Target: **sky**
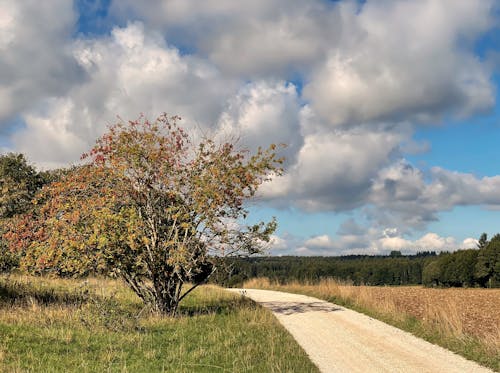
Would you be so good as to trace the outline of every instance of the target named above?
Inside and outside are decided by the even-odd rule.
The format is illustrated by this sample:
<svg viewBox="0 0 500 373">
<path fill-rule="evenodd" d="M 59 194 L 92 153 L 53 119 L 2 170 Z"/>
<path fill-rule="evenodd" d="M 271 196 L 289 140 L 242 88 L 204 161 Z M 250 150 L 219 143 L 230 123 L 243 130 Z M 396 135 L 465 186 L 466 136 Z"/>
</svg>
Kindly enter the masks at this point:
<svg viewBox="0 0 500 373">
<path fill-rule="evenodd" d="M 268 249 L 271 255 L 306 255 L 387 254 L 394 249 L 410 254 L 425 250 L 448 251 L 475 247 L 480 233 L 500 233 L 500 106 L 498 96 L 500 81 L 500 4 L 493 0 L 408 0 L 394 1 L 260 0 L 246 1 L 224 0 L 60 0 L 37 1 L 0 0 L 0 151 L 22 153 L 41 170 L 72 165 L 118 117 L 135 120 L 141 112 L 152 119 L 164 112 L 183 117 L 181 125 L 191 131 L 240 137 L 241 145 L 253 149 L 273 143 L 287 143 L 284 175 L 262 186 L 256 199 L 249 203 L 250 223 L 276 216 L 279 226 Z"/>
</svg>

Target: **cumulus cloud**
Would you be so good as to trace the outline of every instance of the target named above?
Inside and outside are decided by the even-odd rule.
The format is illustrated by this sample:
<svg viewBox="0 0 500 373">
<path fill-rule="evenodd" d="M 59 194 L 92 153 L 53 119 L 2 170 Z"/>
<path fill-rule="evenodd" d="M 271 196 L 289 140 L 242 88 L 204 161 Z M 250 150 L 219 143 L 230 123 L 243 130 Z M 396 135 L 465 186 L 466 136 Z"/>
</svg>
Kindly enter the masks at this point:
<svg viewBox="0 0 500 373">
<path fill-rule="evenodd" d="M 147 5 L 127 0 L 113 3 L 111 12 L 120 17 L 133 15 L 147 21 L 164 30 L 170 39 L 196 46 L 198 52 L 206 55 L 220 68 L 227 73 L 248 76 L 265 76 L 271 74 L 283 77 L 283 73 L 290 73 L 309 65 L 323 53 L 324 45 L 332 41 L 332 34 L 327 31 L 339 25 L 334 8 L 326 2 L 317 0 L 305 2 L 297 0 L 260 0 L 248 2 L 236 2 L 229 0 L 211 0 L 201 2 L 194 0 L 147 1 Z"/>
<path fill-rule="evenodd" d="M 365 203 L 371 190 L 372 180 L 377 174 L 378 170 L 388 164 L 393 156 L 398 153 L 400 141 L 408 134 L 388 131 L 373 132 L 365 128 L 359 128 L 355 130 L 345 131 L 340 130 L 324 133 L 316 133 L 305 136 L 304 143 L 297 156 L 297 163 L 291 167 L 286 175 L 263 187 L 262 193 L 265 198 L 272 198 L 279 203 L 280 199 L 286 200 L 281 204 L 291 201 L 304 210 L 315 211 L 340 211 L 353 208 Z"/>
<path fill-rule="evenodd" d="M 75 55 L 88 72 L 91 78 L 87 84 L 79 87 L 80 98 L 88 101 L 96 93 L 102 96 L 98 99 L 93 99 L 92 105 L 100 105 L 97 110 L 101 116 L 110 112 L 128 117 L 135 115 L 140 111 L 155 114 L 165 110 L 184 116 L 187 122 L 209 123 L 214 124 L 224 104 L 226 96 L 234 91 L 238 86 L 238 82 L 224 77 L 212 66 L 202 59 L 191 56 L 183 56 L 176 47 L 168 45 L 158 33 L 145 31 L 143 23 L 131 23 L 126 27 L 113 29 L 111 37 L 104 39 L 83 40 L 75 44 Z"/>
<path fill-rule="evenodd" d="M 417 228 L 424 228 L 427 223 L 438 219 L 437 214 L 441 211 L 451 210 L 455 206 L 481 205 L 497 208 L 500 204 L 500 176 L 487 177 L 479 178 L 471 174 L 455 172 L 436 167 L 432 168 L 428 175 L 404 161 L 400 160 L 380 171 L 374 181 L 370 195 L 369 200 L 376 208 L 368 211 L 368 215 L 381 226 L 403 226 Z"/>
<path fill-rule="evenodd" d="M 312 237 L 304 241 L 302 247 L 306 247 L 310 255 L 322 255 L 333 256 L 340 255 L 363 254 L 376 255 L 385 253 L 383 249 L 375 244 L 376 239 L 381 233 L 372 228 L 360 227 L 352 220 L 348 220 L 342 224 L 337 233 L 337 237 L 333 238 L 328 235 L 324 235 Z M 354 231 L 349 229 L 354 227 Z"/>
<path fill-rule="evenodd" d="M 310 81 L 304 88 L 305 97 L 309 99 L 316 110 L 333 125 L 355 125 L 360 122 L 386 120 L 397 121 L 401 119 L 428 122 L 439 121 L 442 116 L 447 114 L 466 115 L 492 107 L 494 103 L 494 88 L 490 81 L 490 69 L 477 58 L 471 48 L 465 48 L 458 43 L 466 40 L 470 42 L 492 26 L 494 20 L 491 15 L 492 1 L 453 1 L 453 6 L 448 2 L 422 1 L 407 1 L 403 2 L 381 1 L 366 2 L 359 11 L 352 3 L 342 3 L 342 36 L 338 42 L 330 45 L 328 56 L 320 66 L 312 71 Z"/>
<path fill-rule="evenodd" d="M 189 56 L 182 56 L 176 48 L 168 46 L 156 33 L 146 33 L 141 23 L 134 23 L 122 28 L 114 28 L 110 37 L 102 39 L 78 40 L 72 46 L 74 58 L 89 77 L 85 82 L 72 88 L 63 99 L 47 98 L 43 110 L 30 110 L 24 116 L 26 129 L 15 134 L 13 141 L 16 148 L 45 166 L 60 165 L 77 160 L 82 151 L 91 146 L 97 137 L 104 132 L 106 126 L 116 121 L 117 114 L 125 119 L 136 118 L 141 112 L 152 117 L 164 111 L 174 114 L 182 114 L 184 125 L 194 127 L 214 126 L 227 98 L 237 90 L 238 85 L 235 80 L 222 77 L 212 66 L 201 59 Z M 49 148 L 40 144 L 52 144 Z M 37 133 L 36 140 L 32 134 Z"/>
<path fill-rule="evenodd" d="M 77 161 L 79 157 L 84 151 L 88 150 L 89 144 L 86 138 L 79 136 L 73 127 L 75 105 L 70 99 L 52 99 L 47 103 L 50 107 L 49 111 L 44 115 L 40 113 L 36 114 L 35 113 L 25 115 L 25 128 L 21 131 L 14 133 L 12 138 L 12 142 L 15 146 L 17 150 L 27 155 L 29 160 L 36 160 L 37 165 L 47 169 L 61 167 L 61 165 L 65 165 L 70 161 Z"/>
<path fill-rule="evenodd" d="M 461 242 L 457 242 L 455 238 L 451 237 L 442 237 L 435 233 L 430 232 L 413 241 L 405 239 L 401 237 L 384 237 L 379 239 L 377 243 L 382 250 L 399 250 L 408 253 L 414 253 L 417 251 L 434 251 L 438 252 L 445 251 L 454 251 L 458 249 L 463 249 L 476 248 L 477 240 L 471 238 L 467 238 Z"/>
<path fill-rule="evenodd" d="M 301 108 L 296 88 L 293 84 L 287 83 L 282 81 L 278 82 L 258 81 L 249 83 L 239 90 L 237 94 L 229 99 L 227 104 L 218 121 L 218 130 L 222 136 L 239 138 L 242 144 L 254 151 L 261 146 L 266 146 L 272 143 L 279 144 L 286 144 L 286 149 L 279 154 L 285 157 L 288 165 L 294 163 L 296 155 L 302 146 L 303 140 L 300 130 L 300 123 L 299 116 Z"/>
<path fill-rule="evenodd" d="M 301 108 L 295 85 L 281 81 L 261 81 L 242 85 L 240 80 L 224 76 L 205 59 L 182 55 L 178 49 L 167 44 L 160 35 L 145 30 L 143 23 L 132 23 L 123 28 L 115 28 L 109 37 L 102 39 L 77 40 L 73 45 L 73 56 L 89 77 L 85 82 L 73 88 L 65 98 L 46 98 L 44 110 L 31 110 L 24 115 L 26 129 L 15 134 L 12 140 L 16 148 L 46 167 L 62 165 L 68 161 L 75 161 L 118 115 L 125 119 L 137 117 L 141 112 L 151 117 L 167 110 L 172 114 L 180 114 L 183 118 L 183 125 L 208 134 L 217 128 L 227 137 L 239 137 L 243 146 L 253 148 L 272 143 L 284 143 L 288 145 L 283 153 L 291 164 L 302 143 L 299 118 Z M 49 148 L 42 145 L 49 142 L 54 145 Z M 36 134 L 37 143 L 33 145 L 33 134 Z"/>
<path fill-rule="evenodd" d="M 269 243 L 270 247 L 270 250 L 276 251 L 283 250 L 287 248 L 287 241 L 277 235 L 271 235 Z"/>
<path fill-rule="evenodd" d="M 333 238 L 328 235 L 321 235 L 312 237 L 298 244 L 288 243 L 285 245 L 289 249 L 288 254 L 295 255 L 324 255 L 328 256 L 351 255 L 388 255 L 392 250 L 400 251 L 404 254 L 414 254 L 420 251 L 454 251 L 460 249 L 468 249 L 477 247 L 477 240 L 471 238 L 467 238 L 462 241 L 458 241 L 452 237 L 443 237 L 433 232 L 427 233 L 415 240 L 409 240 L 400 235 L 392 236 L 388 236 L 383 232 L 375 230 L 370 228 L 365 230 L 362 234 L 356 235 L 344 235 L 340 234 L 337 238 Z"/>
<path fill-rule="evenodd" d="M 23 111 L 38 105 L 40 100 L 48 96 L 60 96 L 66 94 L 73 85 L 85 79 L 85 74 L 71 55 L 71 51 L 68 47 L 68 42 L 73 31 L 75 16 L 71 2 L 59 0 L 49 2 L 0 0 L 0 67 L 0 125 L 6 126 Z"/>
</svg>

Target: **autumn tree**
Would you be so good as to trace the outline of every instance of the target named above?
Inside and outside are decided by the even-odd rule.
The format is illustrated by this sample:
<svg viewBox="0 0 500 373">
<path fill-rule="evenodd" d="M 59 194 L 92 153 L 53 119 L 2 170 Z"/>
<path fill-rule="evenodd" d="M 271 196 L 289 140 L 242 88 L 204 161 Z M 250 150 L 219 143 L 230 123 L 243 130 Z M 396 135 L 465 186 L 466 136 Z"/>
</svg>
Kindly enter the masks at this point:
<svg viewBox="0 0 500 373">
<path fill-rule="evenodd" d="M 29 165 L 24 155 L 19 153 L 9 153 L 0 155 L 0 237 L 6 232 L 13 221 L 33 208 L 32 201 L 36 193 L 46 182 L 45 174 L 38 173 L 34 167 Z M 0 241 L 0 272 L 8 270 L 17 265 L 19 255 L 9 250 L 6 242 L 2 238 Z"/>
<path fill-rule="evenodd" d="M 177 123 L 179 118 L 162 115 L 153 123 L 142 117 L 135 121 L 126 122 L 120 121 L 98 140 L 94 148 L 82 157 L 88 163 L 75 168 L 60 180 L 43 189 L 38 198 L 41 207 L 37 216 L 32 215 L 10 236 L 10 242 L 26 252 L 22 265 L 28 270 L 63 275 L 80 274 L 101 271 L 120 276 L 143 301 L 165 314 L 175 314 L 179 303 L 188 293 L 217 270 L 217 259 L 229 255 L 246 255 L 260 252 L 276 227 L 275 221 L 248 226 L 243 226 L 243 220 L 248 215 L 243 202 L 255 195 L 259 186 L 271 176 L 280 174 L 282 160 L 277 157 L 274 144 L 266 150 L 260 149 L 254 154 L 236 149 L 232 142 L 219 143 L 207 138 L 195 143 Z"/>
</svg>

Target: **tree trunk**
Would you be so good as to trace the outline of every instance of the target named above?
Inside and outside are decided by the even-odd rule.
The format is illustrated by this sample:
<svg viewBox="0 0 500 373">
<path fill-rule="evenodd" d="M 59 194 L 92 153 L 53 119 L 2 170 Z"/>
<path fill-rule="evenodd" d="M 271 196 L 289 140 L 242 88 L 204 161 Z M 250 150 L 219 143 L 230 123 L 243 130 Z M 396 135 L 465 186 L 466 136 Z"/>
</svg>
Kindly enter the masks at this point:
<svg viewBox="0 0 500 373">
<path fill-rule="evenodd" d="M 165 315 L 171 316 L 175 316 L 177 312 L 180 299 L 180 294 L 182 289 L 183 281 L 177 278 L 161 278 L 164 276 L 160 276 L 160 278 L 155 279 L 154 284 L 155 289 L 155 293 L 154 306 L 157 311 Z"/>
</svg>

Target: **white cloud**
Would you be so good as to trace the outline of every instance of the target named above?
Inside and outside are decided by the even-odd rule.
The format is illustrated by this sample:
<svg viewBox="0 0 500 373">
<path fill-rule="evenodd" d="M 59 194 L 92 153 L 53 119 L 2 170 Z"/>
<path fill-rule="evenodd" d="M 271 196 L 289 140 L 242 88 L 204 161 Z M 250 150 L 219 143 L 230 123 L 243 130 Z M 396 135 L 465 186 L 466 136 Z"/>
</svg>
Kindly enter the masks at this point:
<svg viewBox="0 0 500 373">
<path fill-rule="evenodd" d="M 295 85 L 282 82 L 275 82 L 260 81 L 247 84 L 233 97 L 229 99 L 226 107 L 219 118 L 219 130 L 222 136 L 234 137 L 239 138 L 241 142 L 254 151 L 260 146 L 265 147 L 272 143 L 287 145 L 286 149 L 280 152 L 280 156 L 285 156 L 288 164 L 293 164 L 297 153 L 300 149 L 303 141 L 300 131 L 299 114 L 301 109 Z"/>
<path fill-rule="evenodd" d="M 415 240 L 409 240 L 401 236 L 387 236 L 385 232 L 372 229 L 368 229 L 360 235 L 340 235 L 335 239 L 327 235 L 323 235 L 312 237 L 304 241 L 294 252 L 303 255 L 327 255 L 331 256 L 344 255 L 386 255 L 394 250 L 401 251 L 405 254 L 414 254 L 420 251 L 455 251 L 459 249 L 477 248 L 477 240 L 471 238 L 467 238 L 461 242 L 452 237 L 442 237 L 435 233 L 431 232 L 426 234 Z"/>
<path fill-rule="evenodd" d="M 147 5 L 133 1 L 113 2 L 111 12 L 122 17 L 132 14 L 164 30 L 171 39 L 196 45 L 200 52 L 208 56 L 220 68 L 227 73 L 248 76 L 275 74 L 282 77 L 283 73 L 294 71 L 311 63 L 321 55 L 325 44 L 331 42 L 332 38 L 327 30 L 336 27 L 334 7 L 325 2 L 317 0 L 305 2 L 297 0 L 260 0 L 245 2 L 235 2 L 231 0 L 210 0 L 201 2 L 194 0 L 168 0 L 164 1 L 148 1 Z"/>
<path fill-rule="evenodd" d="M 63 95 L 77 82 L 81 82 L 85 77 L 82 71 L 71 55 L 71 51 L 67 48 L 75 20 L 75 16 L 71 2 L 60 0 L 56 0 L 49 2 L 0 0 L 0 123 L 4 126 L 21 112 L 27 109 L 38 105 L 40 100 L 48 96 Z"/>
<path fill-rule="evenodd" d="M 451 237 L 442 237 L 435 233 L 429 232 L 418 239 L 413 241 L 405 239 L 401 237 L 386 237 L 379 239 L 377 244 L 381 249 L 390 250 L 400 250 L 409 253 L 414 253 L 418 251 L 435 251 L 439 252 L 444 251 L 455 251 L 459 249 L 476 248 L 477 240 L 471 238 L 467 238 L 461 242 L 457 242 L 455 238 Z"/>
<path fill-rule="evenodd" d="M 271 235 L 269 243 L 270 245 L 270 249 L 273 250 L 283 250 L 287 249 L 287 241 L 284 239 L 276 235 Z"/>
<path fill-rule="evenodd" d="M 297 163 L 290 168 L 288 173 L 269 184 L 263 186 L 262 193 L 264 197 L 285 200 L 282 204 L 286 205 L 286 201 L 290 201 L 303 209 L 311 211 L 328 210 L 340 211 L 364 204 L 368 198 L 372 183 L 372 179 L 376 176 L 379 169 L 390 162 L 393 155 L 397 153 L 399 144 L 407 134 L 403 133 L 382 131 L 376 132 L 363 128 L 346 131 L 341 130 L 324 133 L 317 133 L 304 136 L 304 144 L 297 155 Z"/>
<path fill-rule="evenodd" d="M 454 172 L 435 167 L 431 169 L 427 178 L 423 172 L 404 161 L 399 161 L 381 170 L 374 180 L 369 200 L 376 207 L 369 212 L 370 217 L 381 226 L 389 226 L 423 228 L 430 221 L 437 220 L 437 214 L 441 211 L 447 211 L 456 206 L 482 205 L 492 207 L 500 207 L 500 176 L 478 178 L 471 174 Z"/>
<path fill-rule="evenodd" d="M 27 155 L 29 160 L 35 160 L 43 168 L 54 168 L 59 167 L 64 164 L 69 160 L 77 161 L 80 154 L 87 150 L 88 146 L 88 142 L 77 134 L 72 127 L 73 119 L 72 114 L 75 108 L 72 100 L 60 99 L 54 99 L 50 101 L 50 111 L 46 116 L 42 115 L 27 115 L 25 118 L 26 127 L 22 132 L 18 132 L 13 135 L 12 141 L 15 145 L 17 150 Z"/>
<path fill-rule="evenodd" d="M 27 153 L 30 158 L 44 165 L 63 165 L 70 161 L 76 161 L 83 150 L 93 145 L 96 138 L 104 132 L 106 126 L 116 121 L 117 114 L 126 120 L 137 117 L 141 112 L 151 118 L 165 111 L 183 116 L 183 125 L 193 128 L 214 126 L 226 100 L 237 91 L 237 80 L 223 78 L 217 70 L 203 60 L 189 56 L 182 56 L 176 48 L 168 46 L 156 33 L 147 33 L 141 23 L 133 23 L 124 28 L 115 28 L 109 38 L 76 41 L 72 47 L 75 58 L 88 75 L 86 82 L 73 87 L 66 97 L 58 99 L 45 98 L 43 110 L 29 110 L 24 115 L 26 129 L 15 134 L 13 142 L 17 150 Z M 55 146 L 41 146 L 49 143 Z"/>
<path fill-rule="evenodd" d="M 463 240 L 462 244 L 462 248 L 467 249 L 477 248 L 478 242 L 478 240 L 473 238 L 467 238 Z"/>
<path fill-rule="evenodd" d="M 319 236 L 313 237 L 309 239 L 304 242 L 305 246 L 319 247 L 326 248 L 332 248 L 334 247 L 334 243 L 332 239 L 327 235 L 321 235 Z"/>
<path fill-rule="evenodd" d="M 360 11 L 348 3 L 342 3 L 342 33 L 339 41 L 330 45 L 327 59 L 311 74 L 310 83 L 305 86 L 304 93 L 318 113 L 333 125 L 355 125 L 360 122 L 387 120 L 409 120 L 429 122 L 439 121 L 441 117 L 451 112 L 457 115 L 465 115 L 490 108 L 494 105 L 494 88 L 490 81 L 491 72 L 488 67 L 475 56 L 471 48 L 464 47 L 464 39 L 469 43 L 492 26 L 494 21 L 491 15 L 492 1 L 457 0 L 453 2 L 419 1 L 400 2 L 384 1 L 368 1 Z"/>
</svg>

